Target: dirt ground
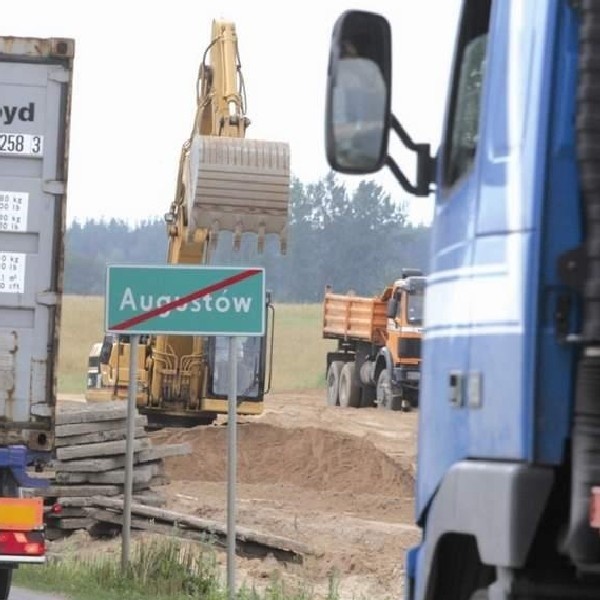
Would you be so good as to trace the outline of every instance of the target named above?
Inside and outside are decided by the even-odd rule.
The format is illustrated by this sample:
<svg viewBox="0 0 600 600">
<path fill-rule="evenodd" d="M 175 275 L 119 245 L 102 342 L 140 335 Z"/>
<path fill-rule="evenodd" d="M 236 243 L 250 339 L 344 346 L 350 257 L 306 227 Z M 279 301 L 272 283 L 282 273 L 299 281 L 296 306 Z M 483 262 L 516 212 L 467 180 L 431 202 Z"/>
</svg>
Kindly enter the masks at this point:
<svg viewBox="0 0 600 600">
<path fill-rule="evenodd" d="M 415 465 L 417 413 L 390 412 L 373 408 L 356 410 L 326 407 L 323 389 L 312 392 L 269 395 L 261 416 L 243 418 L 239 428 L 238 453 L 238 523 L 265 533 L 285 536 L 312 546 L 314 553 L 303 565 L 283 566 L 270 561 L 240 559 L 238 580 L 248 583 L 266 581 L 277 568 L 285 581 L 309 581 L 315 593 L 325 596 L 329 574 L 337 574 L 341 598 L 379 598 L 400 597 L 402 590 L 404 551 L 419 540 L 418 530 L 413 524 L 413 489 Z M 193 449 L 192 456 L 166 459 L 167 473 L 171 482 L 166 488 L 169 509 L 226 521 L 226 426 L 222 419 L 217 425 L 186 430 L 172 429 L 155 433 L 156 443 L 190 442 Z"/>
</svg>

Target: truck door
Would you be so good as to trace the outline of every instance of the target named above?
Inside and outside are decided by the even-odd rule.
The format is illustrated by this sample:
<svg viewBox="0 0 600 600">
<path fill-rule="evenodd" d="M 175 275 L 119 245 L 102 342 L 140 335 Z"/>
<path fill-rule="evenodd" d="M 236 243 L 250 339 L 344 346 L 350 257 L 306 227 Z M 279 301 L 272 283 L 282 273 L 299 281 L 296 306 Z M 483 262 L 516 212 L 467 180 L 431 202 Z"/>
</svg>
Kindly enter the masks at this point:
<svg viewBox="0 0 600 600">
<path fill-rule="evenodd" d="M 537 277 L 533 255 L 539 232 L 535 224 L 535 207 L 539 206 L 543 188 L 543 173 L 545 166 L 544 119 L 543 78 L 547 72 L 543 65 L 551 63 L 551 53 L 546 53 L 547 22 L 550 3 L 534 2 L 495 2 L 493 16 L 495 40 L 487 57 L 488 89 L 482 109 L 485 149 L 481 154 L 478 202 L 473 250 L 473 267 L 479 274 L 473 284 L 480 287 L 474 292 L 468 382 L 470 394 L 466 399 L 466 411 L 469 417 L 469 452 L 470 456 L 520 460 L 531 459 L 530 415 L 526 399 L 535 351 L 526 336 L 527 302 L 536 297 Z"/>
<path fill-rule="evenodd" d="M 539 209 L 544 192 L 549 94 L 544 94 L 552 68 L 548 21 L 554 8 L 548 2 L 465 1 L 457 45 L 438 174 L 439 189 L 436 204 L 437 231 L 434 240 L 434 253 L 426 300 L 426 342 L 424 346 L 423 397 L 431 400 L 422 403 L 420 447 L 420 481 L 417 500 L 419 510 L 427 504 L 447 468 L 464 457 L 527 461 L 534 455 L 531 428 L 535 349 L 533 336 L 527 334 L 535 319 L 537 279 L 535 254 L 539 245 Z M 454 432 L 448 439 L 438 433 L 442 430 Z"/>
<path fill-rule="evenodd" d="M 430 499 L 447 468 L 469 452 L 469 414 L 464 409 L 466 376 L 469 370 L 472 315 L 474 308 L 477 267 L 474 263 L 476 232 L 473 216 L 478 204 L 480 175 L 482 160 L 483 134 L 481 110 L 486 86 L 486 60 L 490 32 L 491 0 L 467 0 L 464 4 L 452 71 L 442 144 L 438 158 L 436 210 L 431 271 L 428 277 L 426 300 L 421 393 L 425 402 L 421 403 L 419 447 L 419 482 L 417 492 L 417 508 L 418 514 Z M 453 431 L 453 436 L 440 435 L 441 431 Z"/>
</svg>

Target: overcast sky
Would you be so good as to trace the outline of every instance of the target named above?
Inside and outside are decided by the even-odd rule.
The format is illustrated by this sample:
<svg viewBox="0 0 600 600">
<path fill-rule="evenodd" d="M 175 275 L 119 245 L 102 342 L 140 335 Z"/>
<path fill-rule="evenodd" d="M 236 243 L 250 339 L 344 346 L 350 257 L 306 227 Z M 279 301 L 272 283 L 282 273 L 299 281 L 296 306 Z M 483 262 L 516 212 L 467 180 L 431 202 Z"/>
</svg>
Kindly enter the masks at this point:
<svg viewBox="0 0 600 600">
<path fill-rule="evenodd" d="M 292 173 L 308 184 L 327 174 L 323 138 L 323 114 L 326 67 L 331 29 L 340 12 L 351 7 L 378 11 L 391 21 L 393 33 L 393 110 L 414 139 L 438 146 L 460 0 L 365 0 L 351 4 L 338 0 L 325 0 L 319 3 L 257 0 L 140 2 L 131 0 L 106 0 L 96 3 L 73 0 L 24 0 L 3 6 L 2 35 L 75 38 L 76 46 L 68 203 L 68 220 L 116 216 L 134 222 L 165 213 L 173 197 L 180 147 L 189 135 L 195 111 L 195 83 L 198 66 L 209 40 L 212 19 L 224 18 L 236 24 L 251 125 L 246 136 L 290 143 Z M 413 221 L 427 221 L 431 213 L 431 201 L 417 198 L 408 204 Z M 375 178 L 399 202 L 406 197 L 388 172 Z M 347 178 L 350 186 L 357 178 Z"/>
</svg>

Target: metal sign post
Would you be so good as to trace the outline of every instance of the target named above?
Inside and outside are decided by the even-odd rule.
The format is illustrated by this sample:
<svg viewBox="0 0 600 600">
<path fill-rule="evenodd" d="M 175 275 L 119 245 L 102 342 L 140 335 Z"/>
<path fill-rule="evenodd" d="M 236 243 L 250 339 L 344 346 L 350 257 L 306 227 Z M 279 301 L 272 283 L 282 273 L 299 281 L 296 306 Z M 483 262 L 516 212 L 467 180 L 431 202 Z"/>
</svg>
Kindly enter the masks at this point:
<svg viewBox="0 0 600 600">
<path fill-rule="evenodd" d="M 133 470 L 134 448 L 135 422 L 135 416 L 137 389 L 137 372 L 138 356 L 140 337 L 139 335 L 131 335 L 130 339 L 128 399 L 127 412 L 126 453 L 125 469 L 122 538 L 121 567 L 123 572 L 128 568 L 130 552 L 131 522 L 131 510 L 133 487 Z"/>
<path fill-rule="evenodd" d="M 228 596 L 230 600 L 234 600 L 236 595 L 236 572 L 235 568 L 236 544 L 236 490 L 237 468 L 237 382 L 238 338 L 232 335 L 229 339 L 229 385 L 228 408 L 228 423 L 227 480 L 228 484 L 227 497 L 227 578 Z"/>
<path fill-rule="evenodd" d="M 227 578 L 229 598 L 235 597 L 237 430 L 237 393 L 238 349 L 241 336 L 259 337 L 266 336 L 265 283 L 264 269 L 252 267 L 241 268 L 176 265 L 110 265 L 107 270 L 105 328 L 107 332 L 130 335 L 130 356 L 124 503 L 122 539 L 122 569 L 126 570 L 129 564 L 133 468 L 135 414 L 137 394 L 137 370 L 140 335 L 184 335 L 225 336 L 229 338 L 228 446 L 227 539 Z"/>
</svg>

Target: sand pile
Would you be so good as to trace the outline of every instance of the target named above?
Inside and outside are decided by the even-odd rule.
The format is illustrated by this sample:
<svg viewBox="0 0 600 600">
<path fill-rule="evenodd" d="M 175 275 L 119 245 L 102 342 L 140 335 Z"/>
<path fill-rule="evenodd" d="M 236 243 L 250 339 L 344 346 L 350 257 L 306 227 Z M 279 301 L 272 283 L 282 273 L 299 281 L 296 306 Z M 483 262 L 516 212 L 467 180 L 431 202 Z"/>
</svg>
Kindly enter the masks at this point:
<svg viewBox="0 0 600 600">
<path fill-rule="evenodd" d="M 279 484 L 296 486 L 319 491 L 336 491 L 349 493 L 387 495 L 396 497 L 413 494 L 413 477 L 406 468 L 393 461 L 368 440 L 338 432 L 312 428 L 292 429 L 259 423 L 239 424 L 238 435 L 238 482 L 249 484 Z M 156 434 L 156 444 L 189 442 L 193 448 L 190 456 L 165 459 L 166 469 L 171 480 L 220 482 L 226 479 L 226 426 L 202 427 L 186 430 L 164 430 Z"/>
</svg>

